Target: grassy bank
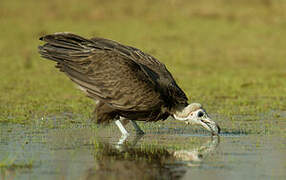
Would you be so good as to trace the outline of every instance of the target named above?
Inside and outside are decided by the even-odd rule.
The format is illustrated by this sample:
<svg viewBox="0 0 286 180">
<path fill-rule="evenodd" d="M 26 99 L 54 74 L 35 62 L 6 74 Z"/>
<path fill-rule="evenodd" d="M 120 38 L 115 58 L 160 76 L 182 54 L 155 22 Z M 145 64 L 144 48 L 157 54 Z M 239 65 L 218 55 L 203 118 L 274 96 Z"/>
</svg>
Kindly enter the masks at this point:
<svg viewBox="0 0 286 180">
<path fill-rule="evenodd" d="M 249 120 L 256 120 L 262 113 L 273 118 L 285 118 L 280 112 L 286 109 L 286 69 L 286 10 L 286 1 L 255 0 L 251 1 L 213 1 L 209 0 L 199 1 L 142 1 L 94 1 L 90 0 L 81 2 L 73 0 L 68 2 L 52 0 L 48 1 L 16 1 L 0 0 L 0 27 L 1 31 L 0 50 L 0 122 L 29 123 L 39 118 L 68 113 L 72 113 L 87 119 L 94 106 L 93 101 L 85 97 L 66 76 L 54 68 L 54 63 L 40 58 L 37 52 L 38 38 L 42 35 L 50 33 L 66 31 L 88 37 L 97 36 L 108 38 L 139 48 L 151 54 L 166 64 L 169 69 L 190 98 L 191 102 L 201 102 L 211 114 L 216 114 L 223 117 L 221 121 L 232 119 L 239 115 L 250 115 Z"/>
</svg>

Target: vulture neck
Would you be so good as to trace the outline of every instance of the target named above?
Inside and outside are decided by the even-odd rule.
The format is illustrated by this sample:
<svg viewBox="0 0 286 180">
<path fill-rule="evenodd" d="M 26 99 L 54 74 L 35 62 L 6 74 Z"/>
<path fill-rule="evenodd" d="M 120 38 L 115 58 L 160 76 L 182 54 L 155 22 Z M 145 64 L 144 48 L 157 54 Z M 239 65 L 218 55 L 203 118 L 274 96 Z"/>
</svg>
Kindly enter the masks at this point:
<svg viewBox="0 0 286 180">
<path fill-rule="evenodd" d="M 190 106 L 179 105 L 181 106 L 179 106 L 175 109 L 173 114 L 174 118 L 178 120 L 182 120 L 184 121 L 188 119 L 189 112 L 189 108 L 188 107 Z"/>
</svg>

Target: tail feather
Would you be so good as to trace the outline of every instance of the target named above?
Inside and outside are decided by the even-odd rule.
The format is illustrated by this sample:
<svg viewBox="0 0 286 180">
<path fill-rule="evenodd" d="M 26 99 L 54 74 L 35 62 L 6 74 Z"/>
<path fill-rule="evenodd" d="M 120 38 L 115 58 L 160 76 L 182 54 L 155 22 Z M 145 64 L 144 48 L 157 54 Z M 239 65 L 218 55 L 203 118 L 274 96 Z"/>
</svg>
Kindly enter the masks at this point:
<svg viewBox="0 0 286 180">
<path fill-rule="evenodd" d="M 56 67 L 60 69 L 60 70 L 68 75 L 70 79 L 81 87 L 81 90 L 85 91 L 87 94 L 91 94 L 100 97 L 102 96 L 98 89 L 94 86 L 94 82 L 86 76 L 87 70 L 88 70 L 88 66 L 91 62 L 90 59 L 94 54 L 95 46 L 93 41 L 89 40 L 73 34 L 67 33 L 55 33 L 57 34 L 47 35 L 42 37 L 39 39 L 47 43 L 39 47 L 39 52 L 43 58 L 49 59 L 57 62 Z"/>
<path fill-rule="evenodd" d="M 94 44 L 91 40 L 83 38 L 79 36 L 69 33 L 55 33 L 57 34 L 47 35 L 42 37 L 39 39 L 47 43 L 42 46 L 39 46 L 39 53 L 45 58 L 46 58 L 57 61 L 58 62 L 60 58 L 61 59 L 67 61 L 80 60 L 80 59 L 88 57 L 94 48 L 93 45 Z"/>
<path fill-rule="evenodd" d="M 44 58 L 49 59 L 57 62 L 61 66 L 57 66 L 63 71 L 65 71 L 63 67 L 67 66 L 81 73 L 84 69 L 85 65 L 91 64 L 89 59 L 94 53 L 94 45 L 93 41 L 81 37 L 70 33 L 56 33 L 51 35 L 47 35 L 40 38 L 41 41 L 47 42 L 43 45 L 38 47 L 40 55 Z"/>
<path fill-rule="evenodd" d="M 44 41 L 54 46 L 60 47 L 63 48 L 77 50 L 81 51 L 84 49 L 89 49 L 93 47 L 93 41 L 84 38 L 74 34 L 68 33 L 54 33 L 56 34 L 47 35 L 40 38 L 40 40 Z"/>
<path fill-rule="evenodd" d="M 63 62 L 61 61 L 70 62 L 77 62 L 79 63 L 86 58 L 90 57 L 91 52 L 80 52 L 82 51 L 76 52 L 72 52 L 74 51 L 64 49 L 60 47 L 55 47 L 49 44 L 46 44 L 42 46 L 39 46 L 39 52 L 43 58 L 45 58 L 53 60 L 57 62 Z"/>
</svg>

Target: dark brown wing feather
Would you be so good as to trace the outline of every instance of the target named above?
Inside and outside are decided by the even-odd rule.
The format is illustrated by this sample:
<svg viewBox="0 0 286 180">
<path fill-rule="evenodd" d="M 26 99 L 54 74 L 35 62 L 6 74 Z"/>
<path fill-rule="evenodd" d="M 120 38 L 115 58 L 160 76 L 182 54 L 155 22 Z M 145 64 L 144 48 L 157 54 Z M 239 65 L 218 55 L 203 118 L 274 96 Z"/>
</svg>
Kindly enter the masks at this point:
<svg viewBox="0 0 286 180">
<path fill-rule="evenodd" d="M 171 74 L 167 69 L 165 65 L 157 60 L 157 59 L 150 55 L 145 53 L 138 49 L 130 46 L 125 46 L 117 42 L 101 38 L 92 38 L 91 40 L 98 44 L 102 45 L 106 49 L 116 52 L 123 56 L 124 56 L 133 61 L 140 66 L 142 71 L 146 74 L 148 78 L 156 87 L 156 89 L 160 91 L 162 97 L 164 95 L 164 102 L 168 102 L 169 106 L 174 106 L 178 104 L 187 104 L 188 99 L 185 94 L 180 88 L 175 81 Z"/>
<path fill-rule="evenodd" d="M 187 104 L 187 98 L 183 91 L 178 86 L 171 75 L 163 64 L 151 56 L 135 48 L 128 46 L 124 46 L 114 41 L 100 38 L 86 39 L 76 35 L 68 33 L 59 33 L 45 36 L 39 39 L 47 42 L 43 46 L 39 46 L 39 51 L 42 57 L 53 60 L 57 62 L 57 67 L 64 72 L 87 93 L 89 97 L 102 101 L 108 104 L 115 109 L 127 111 L 146 111 L 163 106 L 171 108 L 179 104 Z"/>
</svg>

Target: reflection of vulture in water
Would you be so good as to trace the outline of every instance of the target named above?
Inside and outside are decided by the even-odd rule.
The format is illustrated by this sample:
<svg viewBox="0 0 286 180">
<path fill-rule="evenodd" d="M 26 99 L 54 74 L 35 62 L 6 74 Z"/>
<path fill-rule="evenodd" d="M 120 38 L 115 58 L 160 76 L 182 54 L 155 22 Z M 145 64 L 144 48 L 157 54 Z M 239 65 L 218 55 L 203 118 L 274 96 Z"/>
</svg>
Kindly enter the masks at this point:
<svg viewBox="0 0 286 180">
<path fill-rule="evenodd" d="M 86 39 L 70 33 L 55 33 L 57 34 L 47 35 L 39 39 L 46 42 L 43 46 L 39 46 L 39 52 L 43 57 L 57 62 L 56 67 L 62 71 L 74 82 L 91 98 L 97 101 L 97 105 L 95 111 L 97 123 L 103 123 L 114 119 L 123 134 L 128 134 L 120 121 L 120 117 L 130 120 L 138 133 L 144 133 L 134 121 L 150 121 L 165 120 L 170 114 L 176 119 L 184 121 L 190 124 L 199 124 L 214 134 L 218 134 L 220 130 L 217 124 L 210 119 L 205 111 L 200 104 L 196 103 L 188 105 L 188 100 L 184 92 L 179 87 L 170 73 L 163 64 L 153 57 L 135 48 L 129 46 L 125 46 L 114 41 L 101 38 Z"/>
<path fill-rule="evenodd" d="M 214 153 L 219 145 L 219 138 L 212 138 L 205 141 L 196 141 L 196 143 L 191 143 L 185 147 L 180 147 L 180 141 L 183 139 L 177 139 L 173 145 L 150 145 L 147 137 L 140 145 L 136 145 L 137 139 L 133 142 L 126 142 L 119 147 L 110 143 L 102 141 L 102 139 L 96 141 L 96 147 L 94 151 L 95 162 L 92 168 L 88 169 L 85 174 L 85 175 L 79 179 L 182 179 L 192 179 L 188 172 L 190 170 L 190 166 L 200 166 L 202 161 Z M 149 135 L 149 140 L 153 139 Z M 163 136 L 167 139 L 168 139 L 168 136 Z"/>
</svg>

